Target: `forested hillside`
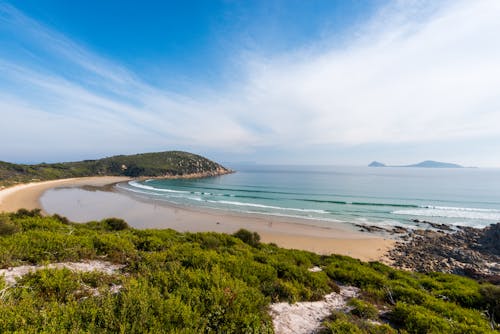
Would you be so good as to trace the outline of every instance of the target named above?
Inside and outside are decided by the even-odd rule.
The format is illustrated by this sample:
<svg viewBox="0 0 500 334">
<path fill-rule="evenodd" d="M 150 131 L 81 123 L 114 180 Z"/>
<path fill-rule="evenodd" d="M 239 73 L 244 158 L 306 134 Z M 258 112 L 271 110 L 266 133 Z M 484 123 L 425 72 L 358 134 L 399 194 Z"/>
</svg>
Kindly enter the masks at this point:
<svg viewBox="0 0 500 334">
<path fill-rule="evenodd" d="M 17 183 L 89 176 L 127 176 L 131 177 L 150 176 L 154 177 L 169 176 L 198 175 L 203 176 L 217 175 L 228 173 L 227 169 L 217 163 L 198 155 L 179 151 L 167 151 L 169 152 L 149 153 L 130 155 L 121 155 L 95 160 L 88 160 L 77 162 L 69 162 L 48 164 L 44 163 L 35 165 L 15 164 L 0 161 L 0 185 L 6 186 Z"/>
</svg>

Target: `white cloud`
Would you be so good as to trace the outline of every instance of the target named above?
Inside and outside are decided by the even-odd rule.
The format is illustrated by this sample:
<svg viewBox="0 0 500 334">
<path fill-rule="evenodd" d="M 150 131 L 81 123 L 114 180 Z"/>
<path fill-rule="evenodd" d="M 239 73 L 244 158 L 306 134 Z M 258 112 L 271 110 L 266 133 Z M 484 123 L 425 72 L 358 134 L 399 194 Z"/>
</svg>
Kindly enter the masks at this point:
<svg viewBox="0 0 500 334">
<path fill-rule="evenodd" d="M 425 22 L 407 22 L 399 28 L 390 23 L 374 31 L 367 31 L 360 42 L 356 41 L 348 49 L 328 51 L 299 61 L 280 59 L 267 61 L 260 69 L 256 67 L 250 85 L 254 92 L 254 100 L 258 108 L 266 111 L 266 121 L 276 124 L 275 133 L 284 132 L 293 137 L 298 132 L 305 143 L 344 143 L 351 144 L 402 141 L 415 142 L 474 137 L 499 134 L 497 126 L 500 122 L 499 100 L 496 92 L 500 82 L 500 45 L 494 41 L 500 33 L 500 3 L 496 1 L 467 1 L 454 4 L 427 18 Z"/>
<path fill-rule="evenodd" d="M 36 45 L 48 58 L 61 60 L 65 67 L 44 68 L 35 60 L 18 59 L 0 51 L 0 86 L 4 92 L 0 99 L 0 116 L 7 121 L 28 126 L 17 131 L 0 132 L 1 141 L 29 136 L 29 130 L 37 129 L 47 134 L 32 145 L 44 145 L 81 147 L 88 141 L 89 149 L 98 142 L 103 150 L 113 152 L 137 149 L 188 147 L 238 152 L 294 146 L 384 144 L 393 142 L 420 143 L 499 137 L 500 101 L 497 90 L 500 85 L 500 44 L 496 42 L 500 33 L 500 2 L 495 0 L 480 0 L 443 3 L 438 6 L 433 2 L 404 2 L 385 8 L 371 21 L 354 31 L 342 48 L 325 46 L 325 41 L 317 41 L 317 50 L 314 43 L 292 53 L 264 59 L 256 55 L 243 58 L 247 75 L 224 92 L 206 90 L 198 95 L 184 96 L 155 87 L 139 79 L 123 66 L 92 53 L 68 38 L 41 25 L 9 6 L 0 6 L 0 21 L 14 30 L 27 41 Z M 52 138 L 54 129 L 73 129 L 80 134 L 76 139 L 70 130 L 63 131 L 64 141 Z"/>
</svg>

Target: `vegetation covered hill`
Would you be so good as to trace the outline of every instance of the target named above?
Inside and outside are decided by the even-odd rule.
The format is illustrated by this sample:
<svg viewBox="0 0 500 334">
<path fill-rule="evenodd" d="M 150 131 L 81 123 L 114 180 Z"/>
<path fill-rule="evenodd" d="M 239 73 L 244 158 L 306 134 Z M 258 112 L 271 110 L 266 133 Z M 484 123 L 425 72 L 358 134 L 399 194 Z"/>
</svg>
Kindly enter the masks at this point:
<svg viewBox="0 0 500 334">
<path fill-rule="evenodd" d="M 350 302 L 351 309 L 344 312 L 334 312 L 324 323 L 323 333 L 455 333 L 496 333 L 493 329 L 500 316 L 500 287 L 449 274 L 421 274 L 396 270 L 379 263 L 365 263 L 343 256 L 322 256 L 304 251 L 282 249 L 272 244 L 261 244 L 257 234 L 242 230 L 233 236 L 214 233 L 179 233 L 172 230 L 135 230 L 117 218 L 83 224 L 74 224 L 59 216 L 43 217 L 36 211 L 21 210 L 16 213 L 0 214 L 0 267 L 98 259 L 124 264 L 122 271 L 114 274 L 73 272 L 67 269 L 45 269 L 23 276 L 11 287 L 0 277 L 0 333 L 43 332 L 60 333 L 272 333 L 273 329 L 267 306 L 276 301 L 320 300 L 325 294 L 338 290 L 338 284 L 354 285 L 361 289 L 361 294 Z M 318 265 L 323 271 L 312 272 L 307 269 Z"/>
<path fill-rule="evenodd" d="M 105 158 L 97 160 L 88 160 L 77 162 L 56 163 L 50 164 L 43 163 L 34 165 L 16 164 L 0 161 L 0 185 L 11 185 L 16 183 L 57 179 L 64 178 L 107 175 L 112 176 L 128 176 L 132 177 L 149 176 L 174 176 L 196 174 L 203 176 L 225 174 L 228 170 L 216 163 L 201 156 L 185 152 L 177 151 L 167 151 L 169 152 L 150 153 L 131 155 L 122 155 Z"/>
</svg>

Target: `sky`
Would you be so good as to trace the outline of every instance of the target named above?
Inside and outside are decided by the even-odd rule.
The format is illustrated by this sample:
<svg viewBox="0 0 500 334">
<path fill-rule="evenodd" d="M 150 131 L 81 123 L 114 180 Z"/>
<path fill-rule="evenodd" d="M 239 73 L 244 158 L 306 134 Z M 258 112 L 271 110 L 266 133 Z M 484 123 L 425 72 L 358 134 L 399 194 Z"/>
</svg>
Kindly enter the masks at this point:
<svg viewBox="0 0 500 334">
<path fill-rule="evenodd" d="M 175 150 L 194 152 L 222 162 L 248 162 L 266 164 L 291 164 L 366 165 L 373 160 L 394 164 L 408 164 L 427 159 L 459 163 L 467 166 L 500 167 L 500 42 L 500 0 L 408 1 L 367 0 L 165 1 L 90 1 L 41 0 L 0 1 L 0 160 L 21 163 L 72 161 L 122 154 Z"/>
</svg>

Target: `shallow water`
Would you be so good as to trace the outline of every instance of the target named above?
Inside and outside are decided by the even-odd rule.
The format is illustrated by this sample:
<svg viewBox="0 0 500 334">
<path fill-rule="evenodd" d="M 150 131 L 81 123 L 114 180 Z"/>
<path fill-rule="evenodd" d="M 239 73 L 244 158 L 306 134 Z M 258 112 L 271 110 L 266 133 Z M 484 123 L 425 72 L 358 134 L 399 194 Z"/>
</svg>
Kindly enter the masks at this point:
<svg viewBox="0 0 500 334">
<path fill-rule="evenodd" d="M 406 168 L 330 167 L 258 166 L 240 167 L 237 173 L 213 178 L 166 180 L 155 179 L 143 181 L 134 181 L 117 185 L 121 190 L 157 201 L 164 201 L 180 205 L 261 214 L 317 220 L 327 223 L 344 222 L 381 225 L 404 225 L 410 227 L 417 227 L 413 219 L 425 220 L 454 225 L 483 226 L 500 221 L 500 169 L 440 169 Z"/>
</svg>

